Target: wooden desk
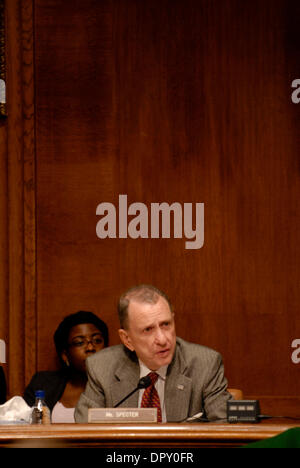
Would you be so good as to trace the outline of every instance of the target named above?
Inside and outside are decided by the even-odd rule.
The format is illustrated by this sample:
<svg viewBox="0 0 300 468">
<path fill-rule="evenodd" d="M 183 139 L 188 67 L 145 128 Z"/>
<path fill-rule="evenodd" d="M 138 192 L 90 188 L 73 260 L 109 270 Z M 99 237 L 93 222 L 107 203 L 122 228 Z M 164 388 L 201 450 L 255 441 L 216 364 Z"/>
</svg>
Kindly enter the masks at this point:
<svg viewBox="0 0 300 468">
<path fill-rule="evenodd" d="M 78 424 L 54 424 L 46 426 L 17 425 L 19 426 L 0 425 L 0 447 L 78 447 L 137 448 L 177 448 L 218 447 L 235 447 L 274 436 L 293 427 L 300 427 L 300 422 L 288 420 L 274 420 L 253 424 L 202 423 L 198 424 L 144 424 L 138 425 L 134 424 L 120 425 Z"/>
</svg>

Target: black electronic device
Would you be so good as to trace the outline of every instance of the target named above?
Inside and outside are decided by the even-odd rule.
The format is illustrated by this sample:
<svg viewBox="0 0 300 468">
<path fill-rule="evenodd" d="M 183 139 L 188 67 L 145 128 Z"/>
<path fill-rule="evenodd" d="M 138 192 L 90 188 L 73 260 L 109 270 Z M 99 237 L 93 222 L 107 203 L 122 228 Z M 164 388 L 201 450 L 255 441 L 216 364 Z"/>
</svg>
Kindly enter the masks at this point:
<svg viewBox="0 0 300 468">
<path fill-rule="evenodd" d="M 227 403 L 227 421 L 230 423 L 238 423 L 242 422 L 249 423 L 256 423 L 260 421 L 260 406 L 258 400 L 228 400 Z"/>
</svg>

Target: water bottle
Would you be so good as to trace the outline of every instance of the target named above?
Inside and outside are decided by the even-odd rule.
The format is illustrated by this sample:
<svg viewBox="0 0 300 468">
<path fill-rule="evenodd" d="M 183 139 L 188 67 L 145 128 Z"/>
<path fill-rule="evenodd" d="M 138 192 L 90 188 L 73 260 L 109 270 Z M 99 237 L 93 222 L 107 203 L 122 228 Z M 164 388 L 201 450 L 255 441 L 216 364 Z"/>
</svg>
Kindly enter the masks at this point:
<svg viewBox="0 0 300 468">
<path fill-rule="evenodd" d="M 50 411 L 45 402 L 45 393 L 43 390 L 39 390 L 35 392 L 35 403 L 32 412 L 31 424 L 50 424 L 51 421 L 50 416 Z"/>
<path fill-rule="evenodd" d="M 0 405 L 4 404 L 6 402 L 7 392 L 5 376 L 2 366 L 0 366 Z"/>
</svg>

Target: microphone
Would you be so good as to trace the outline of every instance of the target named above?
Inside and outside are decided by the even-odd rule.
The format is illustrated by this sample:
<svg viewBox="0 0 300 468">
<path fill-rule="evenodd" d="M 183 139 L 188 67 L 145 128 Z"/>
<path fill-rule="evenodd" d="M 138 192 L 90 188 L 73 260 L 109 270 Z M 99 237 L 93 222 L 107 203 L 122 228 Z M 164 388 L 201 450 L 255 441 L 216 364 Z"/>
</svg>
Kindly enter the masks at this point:
<svg viewBox="0 0 300 468">
<path fill-rule="evenodd" d="M 137 387 L 124 398 L 118 403 L 114 406 L 114 408 L 118 407 L 132 395 L 137 391 L 140 389 L 146 388 L 150 386 L 152 382 L 151 383 L 151 379 L 149 376 L 145 376 L 139 380 Z"/>
</svg>

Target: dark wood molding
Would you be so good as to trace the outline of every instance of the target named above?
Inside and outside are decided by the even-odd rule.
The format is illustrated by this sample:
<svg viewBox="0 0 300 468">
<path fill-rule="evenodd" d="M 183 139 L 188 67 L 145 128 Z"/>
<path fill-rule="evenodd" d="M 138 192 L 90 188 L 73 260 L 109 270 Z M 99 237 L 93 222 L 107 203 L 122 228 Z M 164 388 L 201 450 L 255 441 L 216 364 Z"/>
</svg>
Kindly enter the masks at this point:
<svg viewBox="0 0 300 468">
<path fill-rule="evenodd" d="M 6 57 L 5 53 L 6 47 L 5 48 L 6 43 L 5 24 L 5 0 L 0 0 L 0 75 L 1 85 L 6 83 Z M 1 98 L 0 103 L 0 118 L 6 117 L 6 104 Z"/>
<path fill-rule="evenodd" d="M 7 140 L 8 216 L 8 305 L 9 313 L 8 336 L 8 369 L 9 393 L 13 395 L 22 393 L 25 384 L 31 376 L 35 369 L 36 357 L 36 266 L 35 203 L 35 161 L 34 116 L 33 26 L 33 0 L 12 0 L 6 4 L 7 24 L 7 107 Z M 12 372 L 11 369 L 18 369 L 18 372 Z"/>
</svg>

